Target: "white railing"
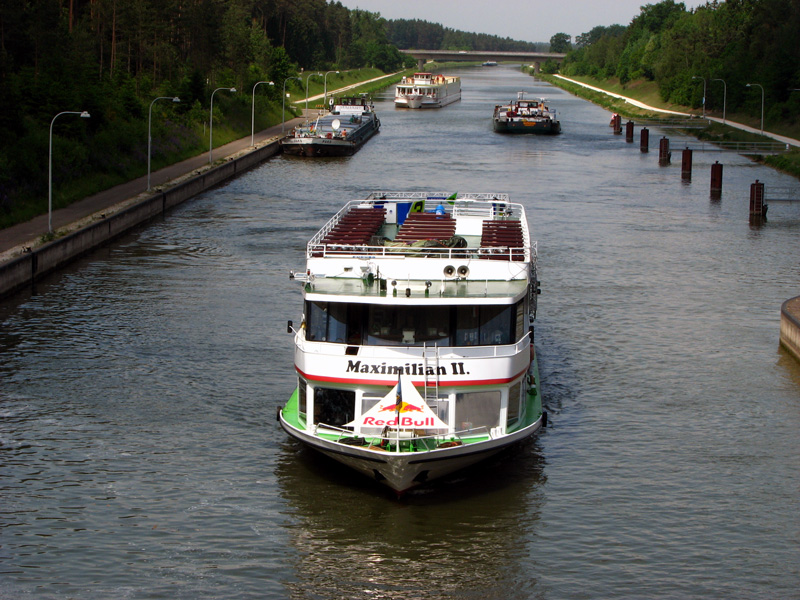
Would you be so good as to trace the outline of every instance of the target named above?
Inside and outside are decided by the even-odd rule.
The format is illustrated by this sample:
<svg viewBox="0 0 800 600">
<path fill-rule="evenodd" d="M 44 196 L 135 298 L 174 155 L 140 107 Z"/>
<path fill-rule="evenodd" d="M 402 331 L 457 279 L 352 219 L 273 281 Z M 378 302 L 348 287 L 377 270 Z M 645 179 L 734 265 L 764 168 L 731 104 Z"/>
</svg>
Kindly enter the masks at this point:
<svg viewBox="0 0 800 600">
<path fill-rule="evenodd" d="M 469 359 L 504 358 L 512 357 L 528 349 L 530 344 L 529 335 L 525 334 L 520 340 L 513 344 L 481 346 L 436 346 L 440 360 Z M 358 354 L 352 356 L 359 359 L 374 359 L 389 360 L 396 359 L 401 362 L 411 359 L 424 359 L 426 346 L 428 350 L 435 346 L 430 345 L 400 346 L 358 345 Z M 303 339 L 299 330 L 295 338 L 297 347 L 303 352 L 320 356 L 339 357 L 347 355 L 345 350 L 353 345 L 338 343 L 310 341 Z M 399 365 L 387 365 L 387 373 L 390 368 L 403 366 Z"/>
<path fill-rule="evenodd" d="M 370 448 L 380 448 L 384 451 L 395 453 L 412 453 L 430 452 L 441 449 L 443 444 L 450 444 L 463 445 L 470 438 L 490 436 L 489 427 L 481 426 L 465 430 L 426 435 L 416 435 L 414 431 L 398 430 L 385 431 L 379 435 L 359 435 L 355 432 L 331 425 L 319 423 L 315 425 L 314 434 L 318 435 L 322 434 L 337 435 L 335 442 L 342 443 L 347 439 L 363 440 L 363 444 L 346 444 L 353 447 Z M 411 447 L 413 441 L 415 448 Z"/>
</svg>

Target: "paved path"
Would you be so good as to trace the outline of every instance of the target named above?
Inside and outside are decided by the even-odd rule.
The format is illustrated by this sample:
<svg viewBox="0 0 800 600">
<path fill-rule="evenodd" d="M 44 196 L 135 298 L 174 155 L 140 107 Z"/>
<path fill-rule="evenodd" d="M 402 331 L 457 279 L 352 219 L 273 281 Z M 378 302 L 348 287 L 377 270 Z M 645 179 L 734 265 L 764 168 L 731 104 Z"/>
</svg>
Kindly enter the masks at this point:
<svg viewBox="0 0 800 600">
<path fill-rule="evenodd" d="M 686 117 L 699 116 L 692 113 L 679 112 L 650 106 L 631 98 L 627 97 L 572 79 L 559 75 L 554 76 L 558 78 L 586 88 L 594 90 L 625 101 L 630 104 L 646 110 Z M 761 130 L 742 124 L 714 117 L 706 116 L 708 120 L 728 125 L 728 126 L 752 133 L 759 134 L 792 146 L 800 147 L 800 140 L 795 139 L 775 134 L 765 131 L 762 134 Z"/>
<path fill-rule="evenodd" d="M 52 226 L 54 231 L 64 233 L 78 228 L 94 214 L 131 204 L 147 195 L 147 176 L 139 178 L 116 186 L 52 212 Z M 41 237 L 48 232 L 48 214 L 44 213 L 29 221 L 0 230 L 0 262 L 10 260 L 22 253 L 25 249 L 39 245 Z M 205 153 L 151 173 L 151 188 L 155 191 L 159 187 L 210 167 L 209 154 Z M 294 127 L 306 121 L 306 117 L 300 117 L 255 133 L 253 140 L 256 147 L 278 139 Z M 228 158 L 251 149 L 251 135 L 214 149 L 213 155 L 217 164 Z M 340 94 L 363 84 L 377 81 L 396 75 L 393 73 L 329 91 L 329 95 Z M 305 103 L 304 99 L 296 103 L 301 110 Z M 323 93 L 308 99 L 317 100 L 323 97 Z M 309 108 L 308 115 L 314 115 L 313 111 Z"/>
</svg>

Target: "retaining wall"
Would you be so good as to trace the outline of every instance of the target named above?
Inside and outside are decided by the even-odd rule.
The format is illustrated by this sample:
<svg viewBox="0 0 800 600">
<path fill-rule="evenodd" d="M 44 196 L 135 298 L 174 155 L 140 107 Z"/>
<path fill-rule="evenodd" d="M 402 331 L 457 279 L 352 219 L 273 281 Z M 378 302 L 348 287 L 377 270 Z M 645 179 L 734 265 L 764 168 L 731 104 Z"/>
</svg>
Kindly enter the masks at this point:
<svg viewBox="0 0 800 600">
<path fill-rule="evenodd" d="M 780 337 L 780 344 L 785 348 L 798 360 L 800 360 L 800 295 L 784 302 L 781 308 Z"/>
<path fill-rule="evenodd" d="M 175 206 L 199 194 L 225 182 L 256 166 L 279 151 L 279 143 L 275 141 L 237 158 L 230 160 L 116 213 L 36 249 L 0 266 L 0 297 L 4 297 L 31 285 L 37 280 L 100 247 L 132 229 L 163 214 Z M 119 198 L 120 203 L 127 198 Z"/>
</svg>

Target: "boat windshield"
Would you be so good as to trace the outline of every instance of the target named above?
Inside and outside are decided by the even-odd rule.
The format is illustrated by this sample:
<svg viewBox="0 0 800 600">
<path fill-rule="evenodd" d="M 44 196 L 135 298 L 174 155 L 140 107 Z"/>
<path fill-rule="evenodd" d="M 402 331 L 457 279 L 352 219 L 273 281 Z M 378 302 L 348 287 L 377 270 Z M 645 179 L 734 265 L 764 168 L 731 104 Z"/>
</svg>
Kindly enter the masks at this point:
<svg viewBox="0 0 800 600">
<path fill-rule="evenodd" d="M 355 345 L 389 346 L 394 345 L 417 346 L 460 346 L 503 345 L 515 343 L 525 334 L 524 300 L 512 305 L 432 306 L 406 306 L 307 301 L 305 313 L 306 323 L 306 336 L 307 340 Z"/>
</svg>

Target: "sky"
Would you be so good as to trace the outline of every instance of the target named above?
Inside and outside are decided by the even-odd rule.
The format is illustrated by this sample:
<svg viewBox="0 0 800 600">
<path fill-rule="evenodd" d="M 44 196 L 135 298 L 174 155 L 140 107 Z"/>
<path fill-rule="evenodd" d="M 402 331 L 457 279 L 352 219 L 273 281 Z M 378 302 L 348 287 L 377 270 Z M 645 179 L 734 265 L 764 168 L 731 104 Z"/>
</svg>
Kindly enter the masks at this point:
<svg viewBox="0 0 800 600">
<path fill-rule="evenodd" d="M 346 7 L 352 9 L 357 8 L 379 14 L 386 19 L 418 19 L 440 24 L 449 28 L 470 32 L 490 34 L 530 42 L 548 42 L 555 33 L 567 33 L 575 41 L 576 36 L 586 33 L 596 26 L 618 24 L 627 26 L 644 5 L 657 4 L 659 0 L 518 0 L 512 2 L 497 0 L 338 0 Z M 682 0 L 688 10 L 706 4 L 706 0 Z"/>
</svg>

